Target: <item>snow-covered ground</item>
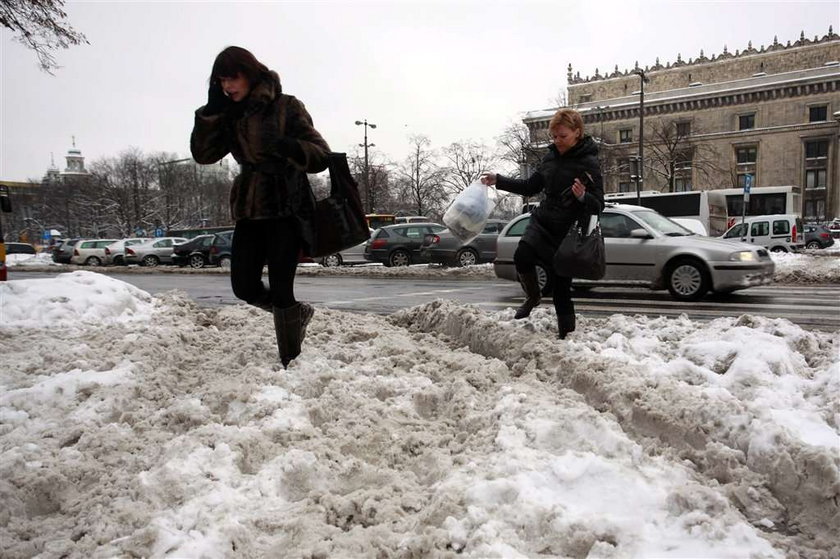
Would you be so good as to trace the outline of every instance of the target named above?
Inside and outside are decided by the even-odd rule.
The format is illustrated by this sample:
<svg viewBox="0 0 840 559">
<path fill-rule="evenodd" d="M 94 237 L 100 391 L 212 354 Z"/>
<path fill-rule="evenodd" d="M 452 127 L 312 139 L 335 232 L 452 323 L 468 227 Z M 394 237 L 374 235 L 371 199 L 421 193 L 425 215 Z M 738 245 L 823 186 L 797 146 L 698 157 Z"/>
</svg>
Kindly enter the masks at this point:
<svg viewBox="0 0 840 559">
<path fill-rule="evenodd" d="M 557 341 L 553 312 L 540 306 L 527 321 L 512 321 L 513 309 L 495 313 L 439 300 L 386 317 L 317 309 L 300 357 L 285 371 L 278 364 L 270 314 L 247 306 L 200 308 L 178 291 L 155 297 L 105 275 L 80 270 L 53 278 L 0 283 L 0 544 L 2 557 L 630 557 L 839 557 L 840 483 L 840 335 L 804 331 L 787 321 L 746 315 L 707 322 L 617 315 L 602 319 L 579 318 L 578 330 L 565 341 Z"/>
</svg>

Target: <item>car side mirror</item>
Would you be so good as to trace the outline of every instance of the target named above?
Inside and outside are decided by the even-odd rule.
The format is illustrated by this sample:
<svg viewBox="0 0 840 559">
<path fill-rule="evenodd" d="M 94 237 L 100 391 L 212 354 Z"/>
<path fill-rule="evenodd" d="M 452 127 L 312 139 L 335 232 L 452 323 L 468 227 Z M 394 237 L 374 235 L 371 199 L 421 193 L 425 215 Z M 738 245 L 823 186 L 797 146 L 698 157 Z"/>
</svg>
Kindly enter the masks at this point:
<svg viewBox="0 0 840 559">
<path fill-rule="evenodd" d="M 645 230 L 641 228 L 633 229 L 630 233 L 630 238 L 645 239 L 649 239 L 653 237 Z"/>
</svg>

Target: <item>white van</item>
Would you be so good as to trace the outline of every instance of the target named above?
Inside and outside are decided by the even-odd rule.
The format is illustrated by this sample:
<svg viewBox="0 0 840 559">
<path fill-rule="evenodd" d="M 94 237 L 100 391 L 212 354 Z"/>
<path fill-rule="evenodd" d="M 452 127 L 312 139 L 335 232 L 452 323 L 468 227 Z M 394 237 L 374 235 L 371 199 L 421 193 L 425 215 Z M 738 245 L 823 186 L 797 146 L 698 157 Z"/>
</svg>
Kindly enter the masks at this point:
<svg viewBox="0 0 840 559">
<path fill-rule="evenodd" d="M 792 214 L 781 214 L 775 215 L 747 216 L 742 224 L 739 218 L 734 225 L 723 234 L 722 238 L 736 240 L 763 246 L 774 252 L 790 252 L 802 250 L 805 246 L 803 225 L 799 216 Z"/>
</svg>

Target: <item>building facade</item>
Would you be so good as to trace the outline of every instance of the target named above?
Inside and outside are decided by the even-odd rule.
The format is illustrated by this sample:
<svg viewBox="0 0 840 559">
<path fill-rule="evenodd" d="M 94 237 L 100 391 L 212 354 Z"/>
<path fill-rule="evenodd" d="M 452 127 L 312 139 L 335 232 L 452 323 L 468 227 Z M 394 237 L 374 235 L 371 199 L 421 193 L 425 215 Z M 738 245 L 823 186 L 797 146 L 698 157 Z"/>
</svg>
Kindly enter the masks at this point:
<svg viewBox="0 0 840 559">
<path fill-rule="evenodd" d="M 797 211 L 807 220 L 824 221 L 840 216 L 840 174 L 838 162 L 838 142 L 840 138 L 840 38 L 830 27 L 826 36 L 808 39 L 802 34 L 797 42 L 782 44 L 775 40 L 769 47 L 749 48 L 731 54 L 725 46 L 722 55 L 707 58 L 701 50 L 699 58 L 662 65 L 657 58 L 655 65 L 601 75 L 597 68 L 594 76 L 582 78 L 568 66 L 568 104 L 582 113 L 587 132 L 601 141 L 606 192 L 636 190 L 631 175 L 631 159 L 639 154 L 640 109 L 643 105 L 644 190 L 670 191 L 738 188 L 749 182 L 754 186 L 793 186 L 803 204 Z M 548 122 L 556 109 L 529 112 L 523 120 L 535 145 L 548 144 Z"/>
</svg>

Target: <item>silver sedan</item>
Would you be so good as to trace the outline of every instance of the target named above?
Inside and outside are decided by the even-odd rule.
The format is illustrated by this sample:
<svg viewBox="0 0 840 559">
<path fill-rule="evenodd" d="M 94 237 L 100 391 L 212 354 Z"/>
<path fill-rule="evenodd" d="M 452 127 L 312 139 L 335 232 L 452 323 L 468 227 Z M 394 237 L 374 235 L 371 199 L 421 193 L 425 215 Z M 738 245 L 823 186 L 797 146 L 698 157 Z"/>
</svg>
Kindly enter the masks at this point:
<svg viewBox="0 0 840 559">
<path fill-rule="evenodd" d="M 583 288 L 600 285 L 637 285 L 656 290 L 667 289 L 676 300 L 699 300 L 709 291 L 725 293 L 754 286 L 772 284 L 775 266 L 766 249 L 744 243 L 728 241 L 697 235 L 653 210 L 631 205 L 609 205 L 602 214 L 600 224 L 606 251 L 606 276 L 599 281 L 574 280 L 573 285 Z M 530 214 L 525 214 L 512 220 L 499 235 L 494 270 L 498 278 L 517 281 L 513 258 L 516 247 L 530 219 Z M 543 267 L 539 266 L 537 272 L 544 295 L 551 292 L 553 275 L 548 275 Z"/>
</svg>

